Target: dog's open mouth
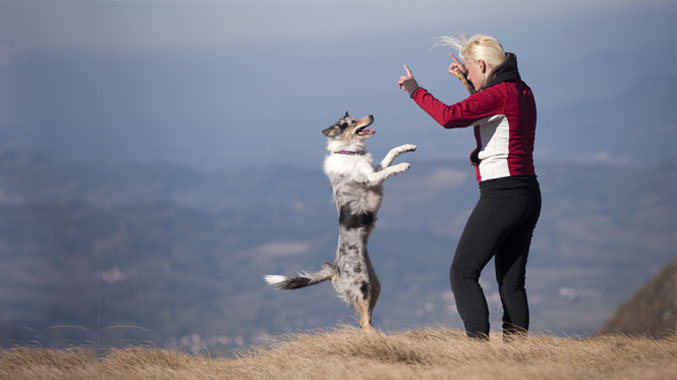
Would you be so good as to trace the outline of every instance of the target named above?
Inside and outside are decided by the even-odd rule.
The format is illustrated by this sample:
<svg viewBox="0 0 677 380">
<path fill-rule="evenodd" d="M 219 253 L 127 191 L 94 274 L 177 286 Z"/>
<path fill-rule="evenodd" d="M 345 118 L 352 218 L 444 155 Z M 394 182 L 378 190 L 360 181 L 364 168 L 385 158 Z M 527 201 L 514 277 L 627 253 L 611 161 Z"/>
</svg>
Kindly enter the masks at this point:
<svg viewBox="0 0 677 380">
<path fill-rule="evenodd" d="M 370 123 L 366 125 L 357 129 L 356 134 L 362 136 L 371 135 L 375 134 L 375 129 L 371 128 L 372 129 L 366 128 L 368 127 L 372 124 Z"/>
</svg>

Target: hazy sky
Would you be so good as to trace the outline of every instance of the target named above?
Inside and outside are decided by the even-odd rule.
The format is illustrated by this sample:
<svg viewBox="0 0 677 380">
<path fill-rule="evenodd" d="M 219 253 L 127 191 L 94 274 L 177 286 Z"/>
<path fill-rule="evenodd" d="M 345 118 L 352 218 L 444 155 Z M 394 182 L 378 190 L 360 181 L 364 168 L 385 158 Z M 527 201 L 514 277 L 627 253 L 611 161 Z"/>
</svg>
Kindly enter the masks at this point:
<svg viewBox="0 0 677 380">
<path fill-rule="evenodd" d="M 671 112 L 677 104 L 673 89 L 677 83 L 677 29 L 677 1 L 420 1 L 0 1 L 0 149 L 29 151 L 53 160 L 91 163 L 168 161 L 207 170 L 225 167 L 279 163 L 319 168 L 326 144 L 320 132 L 348 110 L 355 115 L 374 114 L 377 133 L 368 146 L 375 155 L 382 155 L 393 145 L 411 142 L 420 146 L 415 159 L 465 158 L 474 145 L 471 130 L 442 130 L 395 85 L 407 63 L 420 83 L 444 102 L 453 103 L 466 97 L 464 88 L 446 72 L 449 61 L 446 49 L 430 49 L 438 35 L 486 33 L 495 35 L 508 51 L 516 52 L 522 77 L 534 89 L 539 109 L 536 160 L 588 162 L 618 165 L 651 164 L 675 158 L 677 129 Z"/>
</svg>

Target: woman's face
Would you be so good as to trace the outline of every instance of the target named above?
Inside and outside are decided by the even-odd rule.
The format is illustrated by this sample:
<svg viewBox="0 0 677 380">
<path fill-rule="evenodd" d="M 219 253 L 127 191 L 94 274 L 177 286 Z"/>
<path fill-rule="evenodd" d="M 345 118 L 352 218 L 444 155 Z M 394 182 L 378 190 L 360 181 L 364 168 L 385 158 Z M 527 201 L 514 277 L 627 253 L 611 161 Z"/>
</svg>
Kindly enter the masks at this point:
<svg viewBox="0 0 677 380">
<path fill-rule="evenodd" d="M 465 64 L 468 79 L 471 81 L 476 91 L 479 91 L 485 87 L 487 79 L 489 72 L 488 68 L 486 64 L 483 60 L 467 60 Z"/>
</svg>

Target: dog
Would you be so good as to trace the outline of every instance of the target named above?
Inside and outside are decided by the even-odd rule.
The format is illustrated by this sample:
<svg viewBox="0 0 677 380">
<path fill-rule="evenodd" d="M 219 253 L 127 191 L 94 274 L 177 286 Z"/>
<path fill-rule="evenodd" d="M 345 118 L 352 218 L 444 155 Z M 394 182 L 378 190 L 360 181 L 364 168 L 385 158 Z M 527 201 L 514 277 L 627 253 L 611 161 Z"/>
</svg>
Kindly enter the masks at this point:
<svg viewBox="0 0 677 380">
<path fill-rule="evenodd" d="M 345 116 L 337 122 L 321 132 L 328 138 L 327 148 L 330 153 L 324 160 L 324 171 L 330 181 L 339 219 L 339 233 L 336 257 L 333 263 L 325 262 L 321 270 L 312 273 L 302 272 L 295 277 L 288 277 L 277 275 L 269 275 L 263 276 L 266 282 L 280 289 L 297 289 L 330 280 L 338 295 L 360 315 L 360 324 L 363 329 L 372 331 L 372 313 L 380 293 L 381 287 L 368 254 L 367 245 L 370 235 L 374 228 L 383 195 L 382 185 L 385 180 L 396 174 L 404 172 L 410 168 L 410 163 L 401 163 L 391 166 L 394 159 L 402 153 L 417 150 L 415 145 L 407 144 L 391 149 L 382 161 L 374 168 L 372 156 L 365 150 L 365 141 L 374 136 L 376 130 L 368 128 L 375 121 L 372 115 L 360 119 L 352 118 L 346 110 Z"/>
</svg>

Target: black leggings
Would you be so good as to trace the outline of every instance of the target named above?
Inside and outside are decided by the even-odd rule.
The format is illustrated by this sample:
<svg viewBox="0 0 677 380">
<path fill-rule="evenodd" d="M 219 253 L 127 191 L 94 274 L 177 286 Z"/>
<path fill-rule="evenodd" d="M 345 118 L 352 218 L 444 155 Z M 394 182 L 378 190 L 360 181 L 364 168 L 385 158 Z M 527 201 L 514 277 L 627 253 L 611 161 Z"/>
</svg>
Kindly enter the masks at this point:
<svg viewBox="0 0 677 380">
<path fill-rule="evenodd" d="M 541 206 L 541 196 L 539 184 L 535 177 L 508 177 L 485 181 L 480 184 L 480 198 L 468 220 L 458 244 L 450 270 L 450 280 L 458 311 L 463 321 L 468 336 L 475 338 L 489 338 L 489 315 L 487 303 L 479 282 L 480 272 L 494 255 L 496 274 L 503 309 L 503 332 L 508 335 L 528 331 L 529 315 L 525 283 L 526 263 L 533 232 L 539 218 Z"/>
</svg>

